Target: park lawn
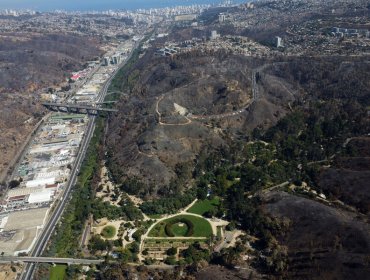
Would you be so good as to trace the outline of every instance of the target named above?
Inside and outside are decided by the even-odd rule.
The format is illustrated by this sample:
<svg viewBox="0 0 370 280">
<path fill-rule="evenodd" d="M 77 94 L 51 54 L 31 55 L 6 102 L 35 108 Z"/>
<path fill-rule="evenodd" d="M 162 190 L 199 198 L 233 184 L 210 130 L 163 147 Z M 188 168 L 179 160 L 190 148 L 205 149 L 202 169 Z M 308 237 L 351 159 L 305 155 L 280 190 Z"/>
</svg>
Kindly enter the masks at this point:
<svg viewBox="0 0 370 280">
<path fill-rule="evenodd" d="M 57 266 L 53 266 L 50 271 L 50 280 L 63 280 L 65 279 L 67 266 L 65 265 L 55 265 Z"/>
<path fill-rule="evenodd" d="M 213 209 L 219 205 L 220 203 L 220 199 L 219 197 L 215 197 L 211 200 L 207 199 L 203 200 L 198 200 L 191 208 L 187 210 L 187 212 L 196 214 L 201 215 L 205 215 L 203 214 Z"/>
<path fill-rule="evenodd" d="M 181 218 L 185 218 L 192 222 L 194 227 L 193 228 L 193 233 L 190 237 L 208 237 L 212 236 L 212 228 L 210 224 L 207 220 L 203 218 L 190 215 L 177 215 L 171 218 L 167 219 L 166 219 L 157 224 L 149 233 L 148 237 L 168 237 L 165 232 L 165 227 L 167 223 L 168 222 Z"/>
<path fill-rule="evenodd" d="M 188 228 L 186 224 L 182 224 L 178 223 L 172 226 L 172 230 L 175 236 L 185 236 L 188 231 Z"/>
</svg>

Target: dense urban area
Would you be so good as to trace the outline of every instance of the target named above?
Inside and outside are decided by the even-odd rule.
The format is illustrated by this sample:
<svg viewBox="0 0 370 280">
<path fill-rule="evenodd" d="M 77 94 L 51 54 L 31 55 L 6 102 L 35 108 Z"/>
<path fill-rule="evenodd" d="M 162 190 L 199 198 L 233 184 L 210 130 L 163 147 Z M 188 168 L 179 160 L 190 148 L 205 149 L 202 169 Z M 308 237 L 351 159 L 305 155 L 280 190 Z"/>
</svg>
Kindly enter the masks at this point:
<svg viewBox="0 0 370 280">
<path fill-rule="evenodd" d="M 367 279 L 369 274 L 370 232 L 369 216 L 370 205 L 370 5 L 366 0 L 262 0 L 237 4 L 227 1 L 212 5 L 194 5 L 152 9 L 83 12 L 15 10 L 0 11 L 0 178 L 0 279 L 305 279 Z"/>
</svg>

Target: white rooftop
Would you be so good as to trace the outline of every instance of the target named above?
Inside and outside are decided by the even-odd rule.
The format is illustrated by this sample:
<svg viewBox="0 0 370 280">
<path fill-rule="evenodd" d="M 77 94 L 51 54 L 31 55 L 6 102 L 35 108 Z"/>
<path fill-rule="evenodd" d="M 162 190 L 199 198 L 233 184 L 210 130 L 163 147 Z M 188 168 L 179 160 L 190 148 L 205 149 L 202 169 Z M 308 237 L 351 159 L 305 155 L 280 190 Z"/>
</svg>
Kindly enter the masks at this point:
<svg viewBox="0 0 370 280">
<path fill-rule="evenodd" d="M 31 193 L 28 199 L 28 203 L 30 204 L 35 203 L 39 203 L 48 202 L 51 200 L 52 196 L 52 191 L 50 190 L 46 190 L 42 192 L 32 193 Z"/>
<path fill-rule="evenodd" d="M 32 187 L 43 186 L 49 184 L 54 184 L 55 182 L 55 177 L 51 177 L 53 178 L 46 178 L 38 179 L 26 182 L 26 187 Z"/>
<path fill-rule="evenodd" d="M 28 195 L 35 192 L 39 192 L 43 190 L 45 188 L 43 187 L 35 187 L 33 188 L 17 188 L 9 190 L 7 194 L 8 197 L 11 197 L 24 195 Z"/>
</svg>

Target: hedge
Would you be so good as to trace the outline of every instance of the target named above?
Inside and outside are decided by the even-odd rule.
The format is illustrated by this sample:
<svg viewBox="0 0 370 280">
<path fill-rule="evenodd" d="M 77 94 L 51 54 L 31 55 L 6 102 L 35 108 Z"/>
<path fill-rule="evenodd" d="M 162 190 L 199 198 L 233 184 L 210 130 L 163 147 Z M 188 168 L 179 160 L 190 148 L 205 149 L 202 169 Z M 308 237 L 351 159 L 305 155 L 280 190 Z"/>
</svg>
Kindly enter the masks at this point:
<svg viewBox="0 0 370 280">
<path fill-rule="evenodd" d="M 172 226 L 175 224 L 179 223 L 183 223 L 187 225 L 188 231 L 187 231 L 185 236 L 188 237 L 192 236 L 194 232 L 194 227 L 193 223 L 189 220 L 185 218 L 178 218 L 167 223 L 165 227 L 165 232 L 167 236 L 171 237 L 175 237 L 175 236 L 172 230 Z"/>
</svg>

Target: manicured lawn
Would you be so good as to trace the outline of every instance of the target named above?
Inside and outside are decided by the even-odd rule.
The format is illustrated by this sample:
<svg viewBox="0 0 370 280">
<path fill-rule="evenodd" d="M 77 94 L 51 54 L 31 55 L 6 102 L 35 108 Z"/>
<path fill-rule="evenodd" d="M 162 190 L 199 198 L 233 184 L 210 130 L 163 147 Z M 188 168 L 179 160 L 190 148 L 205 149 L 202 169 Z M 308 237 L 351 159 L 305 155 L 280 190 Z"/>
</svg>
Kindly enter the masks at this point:
<svg viewBox="0 0 370 280">
<path fill-rule="evenodd" d="M 104 227 L 102 231 L 101 230 L 101 235 L 105 238 L 109 239 L 114 237 L 116 233 L 116 228 L 113 226 L 109 226 L 111 225 Z"/>
<path fill-rule="evenodd" d="M 172 221 L 180 219 L 186 219 L 190 221 L 193 225 L 193 233 L 190 237 L 210 237 L 212 234 L 212 229 L 210 224 L 207 220 L 200 217 L 198 217 L 190 215 L 177 215 L 177 216 L 164 220 L 155 226 L 149 233 L 149 237 L 169 237 L 166 235 L 165 228 L 166 224 Z M 177 236 L 181 236 L 180 234 L 178 235 L 180 228 L 178 224 L 176 224 L 172 226 L 172 230 L 178 230 L 178 232 L 176 233 L 174 232 Z M 186 225 L 182 230 L 180 231 L 183 231 L 186 229 Z"/>
<path fill-rule="evenodd" d="M 212 210 L 220 204 L 220 199 L 217 197 L 215 197 L 211 200 L 208 199 L 204 200 L 198 200 L 187 212 L 196 214 L 201 215 L 202 215 L 208 211 Z"/>
<path fill-rule="evenodd" d="M 57 266 L 53 266 L 50 271 L 50 280 L 63 280 L 65 279 L 67 266 L 65 265 L 55 265 Z"/>
<path fill-rule="evenodd" d="M 177 223 L 172 226 L 172 230 L 175 236 L 185 236 L 188 231 L 188 226 L 186 224 L 182 223 Z"/>
</svg>

